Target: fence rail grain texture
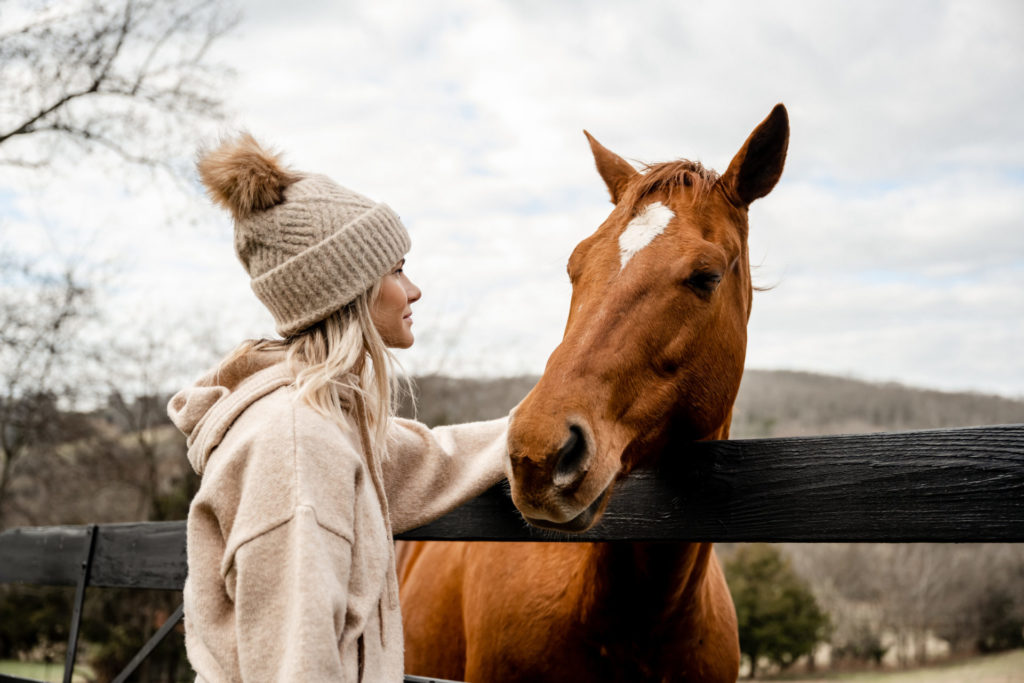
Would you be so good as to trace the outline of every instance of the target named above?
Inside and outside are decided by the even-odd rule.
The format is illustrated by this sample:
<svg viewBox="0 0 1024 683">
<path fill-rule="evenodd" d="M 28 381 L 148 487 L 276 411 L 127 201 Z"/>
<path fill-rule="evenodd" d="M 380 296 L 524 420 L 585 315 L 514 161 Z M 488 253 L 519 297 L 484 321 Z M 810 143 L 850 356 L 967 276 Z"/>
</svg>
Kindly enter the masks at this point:
<svg viewBox="0 0 1024 683">
<path fill-rule="evenodd" d="M 637 471 L 620 483 L 598 527 L 578 536 L 553 534 L 525 526 L 502 491 L 494 489 L 444 518 L 402 536 L 411 539 L 544 540 L 650 540 L 661 541 L 700 540 L 726 542 L 1024 542 L 1024 424 L 1004 426 L 859 435 L 696 442 L 664 455 L 659 469 Z"/>
<path fill-rule="evenodd" d="M 659 469 L 636 471 L 619 484 L 601 524 L 583 535 L 568 535 L 542 531 L 526 525 L 510 502 L 504 486 L 496 487 L 437 521 L 399 536 L 404 539 L 532 541 L 698 540 L 782 542 L 1024 542 L 1024 425 L 877 434 L 704 442 L 690 443 L 664 455 Z M 89 586 L 180 589 L 186 573 L 184 522 L 99 525 Z M 88 527 L 13 528 L 0 534 L 0 582 L 23 581 L 39 584 L 76 585 Z"/>
</svg>

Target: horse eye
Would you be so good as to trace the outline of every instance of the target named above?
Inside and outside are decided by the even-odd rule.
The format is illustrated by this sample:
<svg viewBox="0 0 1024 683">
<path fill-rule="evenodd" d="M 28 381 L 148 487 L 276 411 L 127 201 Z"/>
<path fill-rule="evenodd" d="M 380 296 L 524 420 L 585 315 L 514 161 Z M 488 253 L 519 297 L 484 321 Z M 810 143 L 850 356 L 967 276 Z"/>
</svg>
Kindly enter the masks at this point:
<svg viewBox="0 0 1024 683">
<path fill-rule="evenodd" d="M 721 271 L 713 270 L 696 270 L 686 279 L 686 284 L 696 291 L 699 294 L 707 296 L 713 293 L 719 285 L 722 279 L 723 275 Z"/>
</svg>

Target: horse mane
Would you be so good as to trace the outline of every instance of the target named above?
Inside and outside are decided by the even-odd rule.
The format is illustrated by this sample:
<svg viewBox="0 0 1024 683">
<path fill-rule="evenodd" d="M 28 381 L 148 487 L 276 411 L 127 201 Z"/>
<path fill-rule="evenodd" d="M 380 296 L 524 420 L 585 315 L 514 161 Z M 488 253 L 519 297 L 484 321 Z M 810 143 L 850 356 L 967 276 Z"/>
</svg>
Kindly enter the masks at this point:
<svg viewBox="0 0 1024 683">
<path fill-rule="evenodd" d="M 683 159 L 678 160 L 644 165 L 640 170 L 641 174 L 634 188 L 635 194 L 635 203 L 660 190 L 665 190 L 670 193 L 675 189 L 681 187 L 693 187 L 694 200 L 699 201 L 709 193 L 719 178 L 719 174 L 712 169 L 704 167 L 700 162 Z"/>
</svg>

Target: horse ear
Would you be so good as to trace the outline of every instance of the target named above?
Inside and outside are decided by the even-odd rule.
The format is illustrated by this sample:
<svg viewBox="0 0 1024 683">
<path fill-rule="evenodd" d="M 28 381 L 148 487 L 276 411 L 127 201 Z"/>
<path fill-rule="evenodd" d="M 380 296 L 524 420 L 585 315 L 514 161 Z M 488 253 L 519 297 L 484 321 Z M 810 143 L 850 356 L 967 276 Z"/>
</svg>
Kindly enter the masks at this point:
<svg viewBox="0 0 1024 683">
<path fill-rule="evenodd" d="M 768 194 L 777 183 L 782 173 L 787 153 L 789 134 L 789 122 L 786 108 L 781 103 L 776 105 L 766 119 L 758 125 L 732 160 L 728 168 L 718 182 L 731 202 L 738 207 L 745 207 L 755 200 Z"/>
<path fill-rule="evenodd" d="M 617 205 L 629 181 L 637 172 L 629 163 L 603 146 L 585 130 L 583 131 L 589 142 L 596 164 L 599 173 L 603 179 L 610 193 L 612 203 Z"/>
</svg>

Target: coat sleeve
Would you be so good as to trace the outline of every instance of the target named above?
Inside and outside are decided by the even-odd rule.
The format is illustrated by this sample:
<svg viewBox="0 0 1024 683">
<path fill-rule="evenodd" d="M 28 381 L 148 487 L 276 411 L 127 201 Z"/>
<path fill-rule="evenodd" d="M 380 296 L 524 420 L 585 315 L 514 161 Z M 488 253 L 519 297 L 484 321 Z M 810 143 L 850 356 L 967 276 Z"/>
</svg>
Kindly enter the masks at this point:
<svg viewBox="0 0 1024 683">
<path fill-rule="evenodd" d="M 477 496 L 504 478 L 507 447 L 508 417 L 495 420 L 440 427 L 430 429 L 416 421 L 396 418 L 388 436 L 388 457 L 382 465 L 384 485 L 388 498 L 393 530 L 397 533 L 421 526 L 445 514 L 468 500 Z"/>
<path fill-rule="evenodd" d="M 239 547 L 235 554 L 233 571 L 239 665 L 242 679 L 248 681 L 356 681 L 358 661 L 342 661 L 347 595 L 351 562 L 351 541 L 320 525 L 312 508 L 300 504 L 290 520 L 252 539 Z"/>
</svg>

